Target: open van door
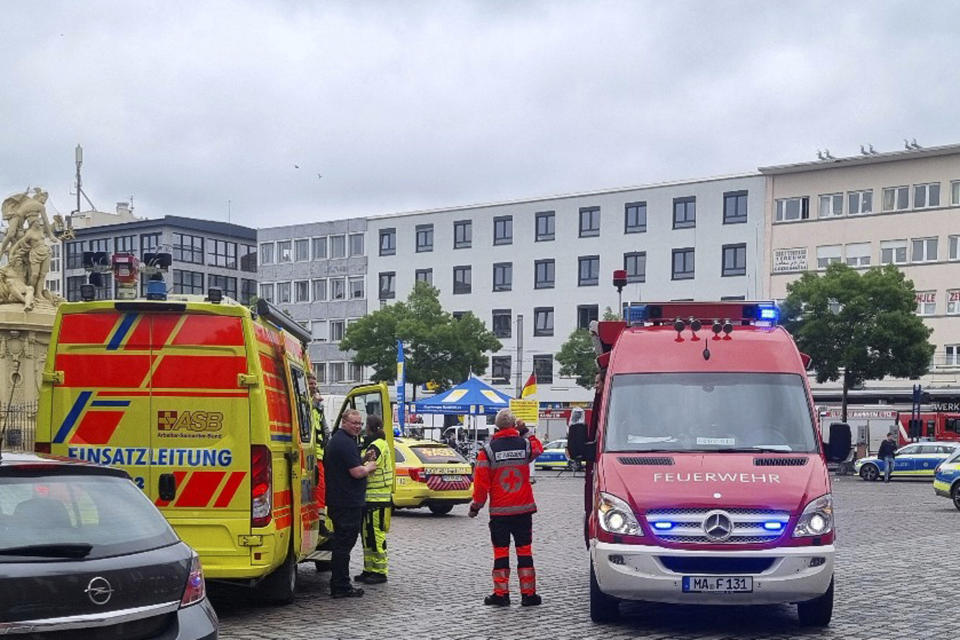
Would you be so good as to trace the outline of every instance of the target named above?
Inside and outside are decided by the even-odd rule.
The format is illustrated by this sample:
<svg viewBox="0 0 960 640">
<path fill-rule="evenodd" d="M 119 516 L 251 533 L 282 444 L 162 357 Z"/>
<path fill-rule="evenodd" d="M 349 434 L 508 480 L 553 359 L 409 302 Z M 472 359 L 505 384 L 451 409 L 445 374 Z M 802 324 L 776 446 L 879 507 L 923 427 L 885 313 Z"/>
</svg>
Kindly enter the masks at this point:
<svg viewBox="0 0 960 640">
<path fill-rule="evenodd" d="M 351 389 L 339 410 L 332 431 L 339 429 L 344 411 L 348 409 L 357 409 L 360 413 L 365 425 L 367 415 L 376 415 L 382 419 L 385 434 L 392 461 L 395 466 L 392 409 L 387 384 L 381 383 L 357 386 Z"/>
</svg>

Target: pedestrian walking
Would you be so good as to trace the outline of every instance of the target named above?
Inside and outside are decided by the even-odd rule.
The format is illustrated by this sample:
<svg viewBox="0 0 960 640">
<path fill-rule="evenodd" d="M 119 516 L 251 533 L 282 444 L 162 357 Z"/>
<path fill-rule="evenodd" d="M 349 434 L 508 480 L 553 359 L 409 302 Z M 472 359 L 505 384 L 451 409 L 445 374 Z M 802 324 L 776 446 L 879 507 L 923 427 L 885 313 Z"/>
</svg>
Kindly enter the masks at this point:
<svg viewBox="0 0 960 640">
<path fill-rule="evenodd" d="M 352 408 L 343 412 L 340 428 L 333 433 L 326 447 L 324 458 L 327 509 L 333 525 L 330 593 L 333 598 L 363 596 L 363 589 L 354 587 L 350 580 L 349 569 L 350 553 L 359 535 L 364 507 L 367 476 L 376 470 L 377 464 L 374 460 L 365 463 L 361 460 L 357 438 L 364 426 L 360 412 Z"/>
<path fill-rule="evenodd" d="M 494 557 L 493 572 L 493 593 L 485 598 L 485 605 L 506 606 L 510 604 L 509 587 L 510 569 L 509 554 L 511 537 L 515 545 L 522 606 L 535 606 L 541 604 L 541 597 L 536 592 L 536 578 L 532 552 L 532 515 L 537 510 L 530 481 L 530 465 L 543 451 L 543 445 L 509 409 L 503 409 L 496 415 L 495 422 L 496 432 L 478 452 L 475 471 L 473 500 L 469 509 L 469 517 L 476 517 L 489 497 L 490 520 L 489 525 Z"/>
<path fill-rule="evenodd" d="M 353 578 L 357 581 L 369 584 L 379 584 L 387 581 L 388 568 L 386 535 L 389 530 L 391 514 L 391 494 L 394 476 L 393 456 L 386 439 L 382 421 L 378 416 L 368 415 L 366 423 L 366 437 L 367 445 L 364 452 L 364 461 L 376 461 L 376 470 L 367 477 L 366 500 L 361 531 L 361 537 L 364 553 L 364 571 Z"/>
<path fill-rule="evenodd" d="M 894 432 L 889 432 L 887 436 L 881 443 L 878 452 L 878 458 L 884 461 L 885 482 L 889 482 L 895 462 L 895 452 L 897 448 L 896 435 Z"/>
</svg>

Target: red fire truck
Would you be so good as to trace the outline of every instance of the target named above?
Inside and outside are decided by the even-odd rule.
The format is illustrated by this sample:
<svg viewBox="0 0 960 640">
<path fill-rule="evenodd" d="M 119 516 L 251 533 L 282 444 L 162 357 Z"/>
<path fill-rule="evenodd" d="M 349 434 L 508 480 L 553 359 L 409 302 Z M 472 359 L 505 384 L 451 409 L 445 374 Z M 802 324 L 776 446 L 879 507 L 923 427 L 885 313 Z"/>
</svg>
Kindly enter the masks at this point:
<svg viewBox="0 0 960 640">
<path fill-rule="evenodd" d="M 801 624 L 823 626 L 830 622 L 833 607 L 835 535 L 831 486 L 805 369 L 808 358 L 799 353 L 790 335 L 777 324 L 778 311 L 773 303 L 740 302 L 667 302 L 627 308 L 625 322 L 601 322 L 594 326 L 601 376 L 589 425 L 571 425 L 567 440 L 571 455 L 586 462 L 585 536 L 590 558 L 590 608 L 592 620 L 605 623 L 618 617 L 620 600 L 732 605 L 796 603 Z"/>
</svg>

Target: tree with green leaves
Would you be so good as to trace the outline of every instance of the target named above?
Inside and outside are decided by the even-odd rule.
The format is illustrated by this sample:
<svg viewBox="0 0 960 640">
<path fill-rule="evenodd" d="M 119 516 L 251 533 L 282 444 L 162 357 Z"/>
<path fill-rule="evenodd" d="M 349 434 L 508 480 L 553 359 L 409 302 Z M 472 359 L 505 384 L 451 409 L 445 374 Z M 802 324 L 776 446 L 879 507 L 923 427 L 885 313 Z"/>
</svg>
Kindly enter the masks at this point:
<svg viewBox="0 0 960 640">
<path fill-rule="evenodd" d="M 810 355 L 818 383 L 843 379 L 842 421 L 846 423 L 848 391 L 868 380 L 878 380 L 888 376 L 904 378 L 918 378 L 927 372 L 935 348 L 927 341 L 932 332 L 915 313 L 916 301 L 914 285 L 893 265 L 870 269 L 862 274 L 842 262 L 829 265 L 824 275 L 809 272 L 787 286 L 788 296 L 783 306 L 781 315 L 784 325 L 792 334 L 800 350 Z"/>
<path fill-rule="evenodd" d="M 442 389 L 465 380 L 470 373 L 481 375 L 486 371 L 488 364 L 487 352 L 496 352 L 503 346 L 475 315 L 467 313 L 458 318 L 443 309 L 438 299 L 439 291 L 427 283 L 418 281 L 407 299 L 377 310 L 350 324 L 340 344 L 341 349 L 355 351 L 353 363 L 373 368 L 373 381 L 395 381 L 397 371 L 397 340 L 403 340 L 405 347 L 406 381 L 414 386 L 414 397 L 418 385 L 433 381 Z"/>
<path fill-rule="evenodd" d="M 573 331 L 561 347 L 555 358 L 560 365 L 559 375 L 565 377 L 575 377 L 578 385 L 588 389 L 594 389 L 598 368 L 596 362 L 596 353 L 592 337 L 587 329 L 578 329 Z M 621 319 L 607 306 L 603 316 L 603 321 L 615 321 Z"/>
</svg>

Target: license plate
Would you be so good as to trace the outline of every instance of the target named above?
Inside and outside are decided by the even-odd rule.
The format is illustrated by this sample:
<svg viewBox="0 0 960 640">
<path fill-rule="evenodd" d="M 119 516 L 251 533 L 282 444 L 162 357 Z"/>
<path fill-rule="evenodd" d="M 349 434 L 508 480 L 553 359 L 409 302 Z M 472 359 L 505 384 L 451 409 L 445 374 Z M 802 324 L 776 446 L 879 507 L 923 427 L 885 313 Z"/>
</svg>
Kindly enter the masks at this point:
<svg viewBox="0 0 960 640">
<path fill-rule="evenodd" d="M 682 581 L 682 591 L 686 593 L 748 593 L 753 592 L 753 578 L 737 576 L 733 577 L 727 576 L 683 576 Z"/>
<path fill-rule="evenodd" d="M 459 482 L 463 480 L 463 476 L 459 475 L 443 475 L 442 477 L 443 481 L 448 482 Z"/>
</svg>

